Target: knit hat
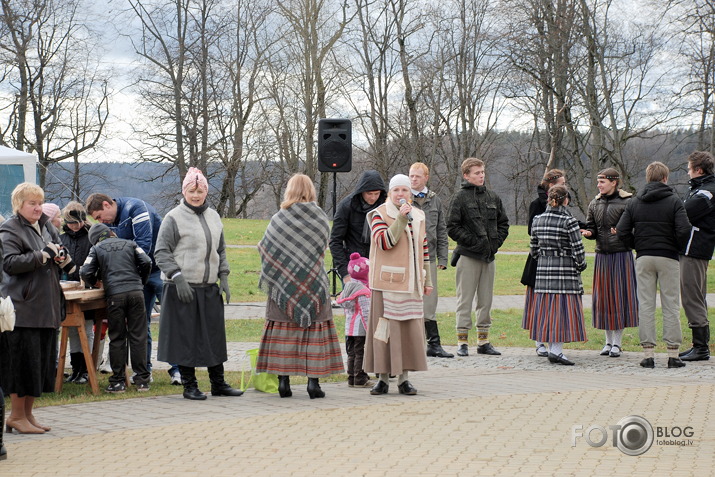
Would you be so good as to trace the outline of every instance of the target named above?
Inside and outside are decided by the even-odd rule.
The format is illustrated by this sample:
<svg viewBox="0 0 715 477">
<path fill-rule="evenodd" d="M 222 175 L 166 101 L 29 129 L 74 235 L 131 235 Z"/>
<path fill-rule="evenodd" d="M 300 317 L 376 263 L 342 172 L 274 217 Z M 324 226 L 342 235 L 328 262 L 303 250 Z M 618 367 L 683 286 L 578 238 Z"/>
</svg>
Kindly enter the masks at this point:
<svg viewBox="0 0 715 477">
<path fill-rule="evenodd" d="M 393 176 L 389 183 L 389 188 L 390 192 L 394 187 L 400 186 L 404 186 L 411 189 L 411 184 L 410 180 L 408 176 L 403 174 L 398 174 Z"/>
<path fill-rule="evenodd" d="M 56 204 L 52 203 L 43 203 L 42 208 L 43 213 L 49 217 L 51 219 L 55 217 L 60 215 L 61 212 L 59 207 Z"/>
<path fill-rule="evenodd" d="M 94 245 L 112 236 L 112 232 L 110 228 L 106 225 L 102 223 L 97 223 L 92 225 L 88 233 L 88 237 L 91 244 Z"/>
<path fill-rule="evenodd" d="M 195 186 L 197 186 L 202 189 L 208 191 L 208 183 L 206 178 L 200 170 L 194 167 L 190 167 L 186 175 L 182 184 L 182 194 L 184 194 L 190 189 Z"/>
<path fill-rule="evenodd" d="M 369 265 L 369 260 L 356 252 L 351 254 L 348 266 L 348 272 L 351 278 L 359 281 L 367 285 L 368 281 Z"/>
</svg>

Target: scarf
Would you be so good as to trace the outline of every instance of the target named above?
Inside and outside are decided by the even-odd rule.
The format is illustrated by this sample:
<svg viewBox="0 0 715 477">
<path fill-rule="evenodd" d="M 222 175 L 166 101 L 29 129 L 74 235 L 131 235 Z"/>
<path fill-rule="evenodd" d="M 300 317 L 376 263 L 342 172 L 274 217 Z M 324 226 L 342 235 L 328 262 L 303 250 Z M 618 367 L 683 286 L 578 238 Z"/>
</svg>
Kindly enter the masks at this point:
<svg viewBox="0 0 715 477">
<path fill-rule="evenodd" d="M 327 247 L 330 228 L 327 215 L 315 202 L 303 203 L 298 202 L 286 209 L 282 209 L 273 216 L 258 247 L 262 262 L 259 286 L 300 328 L 308 328 L 319 314 L 323 307 L 329 304 L 328 278 L 324 266 L 324 254 Z"/>
</svg>

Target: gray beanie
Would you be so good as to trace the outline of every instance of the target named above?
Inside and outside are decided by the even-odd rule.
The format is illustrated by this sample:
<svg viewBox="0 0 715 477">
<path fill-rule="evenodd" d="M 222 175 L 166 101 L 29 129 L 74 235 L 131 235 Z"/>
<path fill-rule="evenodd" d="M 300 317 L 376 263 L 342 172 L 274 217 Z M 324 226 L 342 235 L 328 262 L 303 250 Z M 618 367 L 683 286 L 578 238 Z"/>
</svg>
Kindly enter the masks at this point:
<svg viewBox="0 0 715 477">
<path fill-rule="evenodd" d="M 102 223 L 97 223 L 92 225 L 88 233 L 88 237 L 91 244 L 95 245 L 99 242 L 108 238 L 112 236 L 112 232 L 110 228 L 106 225 Z"/>
</svg>

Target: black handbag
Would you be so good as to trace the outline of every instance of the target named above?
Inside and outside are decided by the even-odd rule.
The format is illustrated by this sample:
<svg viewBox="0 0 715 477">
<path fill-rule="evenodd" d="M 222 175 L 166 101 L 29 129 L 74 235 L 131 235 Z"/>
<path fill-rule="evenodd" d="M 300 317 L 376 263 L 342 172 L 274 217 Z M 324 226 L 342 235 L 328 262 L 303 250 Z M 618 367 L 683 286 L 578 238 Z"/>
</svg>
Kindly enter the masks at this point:
<svg viewBox="0 0 715 477">
<path fill-rule="evenodd" d="M 528 255 L 527 258 L 522 275 L 521 280 L 520 280 L 523 285 L 535 288 L 537 265 L 537 260 L 530 255 Z"/>
</svg>

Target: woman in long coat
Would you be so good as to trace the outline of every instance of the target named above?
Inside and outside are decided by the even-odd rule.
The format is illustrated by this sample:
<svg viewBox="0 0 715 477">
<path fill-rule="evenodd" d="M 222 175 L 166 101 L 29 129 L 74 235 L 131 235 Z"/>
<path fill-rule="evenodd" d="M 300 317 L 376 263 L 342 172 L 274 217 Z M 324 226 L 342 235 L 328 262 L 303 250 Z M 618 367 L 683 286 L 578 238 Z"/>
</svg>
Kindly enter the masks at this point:
<svg viewBox="0 0 715 477">
<path fill-rule="evenodd" d="M 327 247 L 330 229 L 327 214 L 317 205 L 315 188 L 310 178 L 302 174 L 295 174 L 288 182 L 280 209 L 272 218 L 258 247 L 262 263 L 259 287 L 268 295 L 265 325 L 259 348 L 256 371 L 277 374 L 279 381 L 279 393 L 282 398 L 292 396 L 290 385 L 290 376 L 308 376 L 307 392 L 310 398 L 322 398 L 326 395 L 319 385 L 319 378 L 344 372 L 341 350 L 332 316 L 327 274 L 324 267 L 324 255 Z"/>
<path fill-rule="evenodd" d="M 529 216 L 527 224 L 528 235 L 532 235 L 532 222 L 535 216 L 539 215 L 546 211 L 548 190 L 555 185 L 565 185 L 566 179 L 563 171 L 558 169 L 552 169 L 545 173 L 541 182 L 537 187 L 537 198 L 532 201 L 529 207 Z M 522 276 L 521 283 L 526 286 L 524 310 L 522 320 L 522 328 L 526 330 L 531 330 L 533 324 L 535 295 L 534 290 L 536 275 L 536 260 L 530 255 L 528 255 Z M 548 351 L 543 343 L 537 340 L 535 343 L 537 355 L 541 357 L 548 357 Z"/>
<path fill-rule="evenodd" d="M 604 356 L 618 357 L 622 354 L 621 346 L 624 327 L 638 327 L 638 308 L 635 266 L 632 250 L 616 235 L 616 226 L 632 194 L 618 188 L 619 182 L 619 172 L 611 167 L 598 172 L 597 185 L 599 193 L 589 205 L 586 226 L 581 232 L 584 237 L 596 240 L 596 253 L 593 285 L 592 318 L 594 328 L 605 330 L 605 345 L 600 354 Z"/>
<path fill-rule="evenodd" d="M 217 212 L 207 205 L 208 183 L 201 171 L 191 167 L 182 184 L 183 201 L 166 215 L 159 230 L 154 257 L 164 280 L 160 319 L 160 329 L 161 337 L 158 349 L 158 360 L 178 364 L 184 389 L 183 397 L 192 400 L 204 400 L 208 397 L 199 390 L 194 368 L 201 366 L 208 367 L 212 396 L 241 396 L 243 392 L 230 386 L 224 379 L 224 363 L 227 359 L 227 353 L 222 292 L 227 302 L 231 299 L 228 283 L 229 266 L 226 256 L 222 222 Z"/>
<path fill-rule="evenodd" d="M 372 395 L 387 394 L 389 387 L 388 375 L 398 375 L 398 389 L 400 394 L 414 395 L 418 392 L 408 380 L 408 371 L 427 371 L 423 317 L 423 294 L 430 294 L 432 290 L 428 265 L 429 253 L 425 232 L 425 214 L 408 203 L 412 196 L 410 180 L 406 175 L 398 174 L 390 180 L 387 202 L 367 214 L 371 230 L 370 267 L 370 287 L 373 291 L 367 333 L 364 370 L 379 374 L 379 381 L 371 390 Z"/>
<path fill-rule="evenodd" d="M 41 212 L 45 193 L 39 186 L 29 183 L 21 183 L 12 191 L 11 200 L 14 214 L 0 225 L 0 240 L 3 245 L 3 269 L 6 275 L 1 285 L 1 294 L 11 298 L 16 309 L 16 321 L 14 330 L 0 334 L 0 383 L 5 393 L 10 394 L 12 409 L 6 421 L 6 428 L 25 433 L 37 434 L 47 432 L 51 428 L 38 422 L 33 415 L 34 401 L 44 392 L 53 392 L 57 350 L 56 330 L 60 327 L 61 318 L 60 297 L 62 292 L 59 281 L 61 267 L 70 274 L 76 268 L 70 257 L 60 253 L 60 239 L 56 228 L 49 223 L 49 218 Z"/>
<path fill-rule="evenodd" d="M 566 209 L 568 202 L 568 191 L 565 186 L 559 185 L 550 188 L 548 195 L 548 206 L 544 213 L 535 217 L 532 224 L 531 247 L 530 253 L 537 261 L 537 269 L 535 286 L 534 321 L 531 331 L 531 338 L 549 344 L 549 362 L 565 365 L 574 365 L 563 353 L 563 342 L 586 341 L 582 302 L 583 288 L 580 274 L 586 267 L 585 254 L 578 222 Z"/>
</svg>

